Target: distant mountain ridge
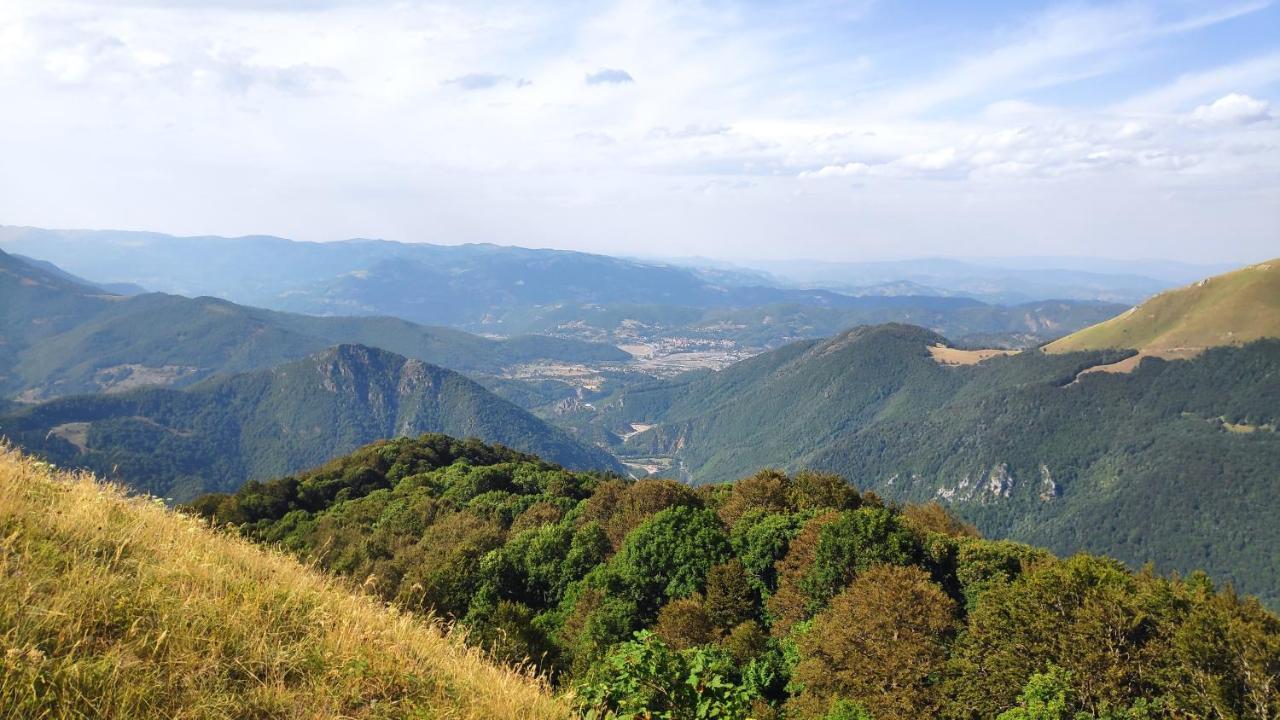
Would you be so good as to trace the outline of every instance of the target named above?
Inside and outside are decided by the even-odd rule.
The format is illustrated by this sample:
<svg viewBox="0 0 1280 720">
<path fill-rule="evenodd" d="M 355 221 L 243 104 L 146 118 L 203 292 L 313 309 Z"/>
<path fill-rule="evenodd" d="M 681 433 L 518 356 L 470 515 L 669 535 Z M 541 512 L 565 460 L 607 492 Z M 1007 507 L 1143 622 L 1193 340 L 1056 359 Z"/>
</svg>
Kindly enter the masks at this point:
<svg viewBox="0 0 1280 720">
<path fill-rule="evenodd" d="M 532 335 L 495 341 L 450 328 L 426 327 L 393 318 L 307 317 L 243 306 L 215 298 L 191 298 L 155 293 L 125 297 L 79 283 L 53 268 L 32 264 L 0 251 L 0 394 L 21 395 L 28 402 L 76 393 L 124 390 L 149 384 L 183 387 L 214 375 L 259 369 L 297 359 L 339 343 L 358 343 L 378 347 L 461 371 L 495 373 L 507 366 L 539 359 L 573 362 L 624 361 L 631 356 L 613 346 Z"/>
<path fill-rule="evenodd" d="M 608 452 L 585 445 L 453 371 L 365 346 L 341 345 L 294 362 L 264 370 L 214 378 L 186 390 L 148 388 L 119 394 L 69 397 L 27 408 L 0 418 L 0 431 L 29 451 L 43 455 L 61 466 L 83 467 L 156 495 L 183 500 L 205 492 L 234 489 L 247 479 L 272 477 L 316 465 L 378 439 L 438 432 L 502 444 L 577 469 L 622 470 Z"/>
<path fill-rule="evenodd" d="M 1122 308 L 1096 308 L 1096 297 L 1115 298 L 1115 294 L 1083 292 L 1067 296 L 1071 310 L 1035 319 L 1061 326 L 1047 337 L 1024 327 L 1007 330 L 1021 311 L 978 302 L 940 284 L 903 282 L 899 276 L 876 276 L 875 287 L 804 288 L 757 270 L 736 270 L 724 264 L 694 267 L 568 251 L 479 244 L 453 246 L 368 240 L 310 243 L 260 236 L 239 238 L 175 237 L 152 233 L 113 231 L 71 231 L 0 227 L 0 247 L 44 258 L 69 271 L 100 280 L 126 280 L 159 291 L 191 296 L 208 295 L 257 306 L 315 315 L 386 315 L 420 323 L 502 335 L 534 332 L 565 337 L 623 342 L 631 322 L 648 322 L 647 333 L 705 336 L 720 316 L 780 307 L 799 320 L 794 327 L 761 326 L 761 331 L 741 334 L 726 330 L 710 336 L 767 348 L 801 337 L 830 332 L 858 323 L 900 321 L 929 324 L 913 316 L 937 315 L 950 335 L 1021 333 L 1019 344 L 1046 340 L 1097 321 Z M 1026 288 L 1069 288 L 1048 283 L 1053 271 L 1019 280 Z M 1143 297 L 1165 286 L 1145 279 L 1140 291 L 1123 296 Z M 1016 301 L 1055 299 L 1051 293 L 1023 294 Z M 608 323 L 603 315 L 625 310 L 630 314 Z M 1000 278 L 1018 277 L 1022 271 L 999 270 Z M 1108 276 L 1095 275 L 1093 280 L 1106 286 Z"/>
<path fill-rule="evenodd" d="M 921 258 L 910 260 L 846 262 L 827 262 L 810 260 L 760 261 L 746 263 L 752 269 L 766 268 L 794 286 L 820 287 L 856 294 L 880 293 L 886 284 L 902 283 L 919 288 L 926 294 L 958 295 L 1001 304 L 1016 304 L 1048 299 L 1090 300 L 1134 304 L 1162 290 L 1187 281 L 1196 275 L 1225 269 L 1222 265 L 1194 266 L 1182 263 L 1127 261 L 1087 260 L 1076 258 L 982 258 L 965 260 L 946 258 Z"/>
</svg>

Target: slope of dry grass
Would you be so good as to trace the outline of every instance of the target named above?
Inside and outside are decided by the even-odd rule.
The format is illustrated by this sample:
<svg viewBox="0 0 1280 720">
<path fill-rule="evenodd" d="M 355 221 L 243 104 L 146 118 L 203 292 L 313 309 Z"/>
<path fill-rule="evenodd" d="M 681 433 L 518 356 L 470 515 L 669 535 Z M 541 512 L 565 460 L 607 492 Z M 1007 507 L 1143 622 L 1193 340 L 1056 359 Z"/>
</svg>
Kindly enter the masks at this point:
<svg viewBox="0 0 1280 720">
<path fill-rule="evenodd" d="M 1280 258 L 1203 280 L 1188 286 L 1163 293 L 1115 318 L 1070 335 L 1045 346 L 1046 352 L 1065 352 L 1109 348 L 1130 348 L 1140 350 L 1142 354 L 1170 358 L 1191 357 L 1209 347 L 1242 344 L 1265 337 L 1280 337 Z"/>
<path fill-rule="evenodd" d="M 436 626 L 363 597 L 284 556 L 271 553 L 145 499 L 129 497 L 86 476 L 61 473 L 0 446 L 0 718 L 557 718 L 569 713 L 539 681 L 493 665 Z"/>
</svg>

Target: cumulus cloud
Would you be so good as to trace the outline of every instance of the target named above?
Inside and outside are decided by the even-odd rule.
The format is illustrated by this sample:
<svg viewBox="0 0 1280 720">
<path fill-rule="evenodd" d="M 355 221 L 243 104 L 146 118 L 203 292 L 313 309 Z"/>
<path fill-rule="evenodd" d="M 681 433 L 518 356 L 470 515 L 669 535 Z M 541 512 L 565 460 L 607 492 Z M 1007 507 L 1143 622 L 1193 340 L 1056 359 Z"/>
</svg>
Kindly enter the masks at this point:
<svg viewBox="0 0 1280 720">
<path fill-rule="evenodd" d="M 864 176 L 870 174 L 872 169 L 869 165 L 859 162 L 850 162 L 840 165 L 827 165 L 817 170 L 801 172 L 798 177 L 802 179 L 813 179 L 856 176 Z"/>
<path fill-rule="evenodd" d="M 1247 125 L 1271 119 L 1270 103 L 1239 93 L 1232 93 L 1218 99 L 1210 104 L 1198 106 L 1191 114 L 1191 121 L 1203 125 Z"/>
<path fill-rule="evenodd" d="M 1218 16 L 1177 21 L 1191 4 L 1064 5 L 1021 12 L 997 31 L 976 15 L 961 44 L 918 53 L 905 65 L 878 46 L 880 28 L 832 27 L 820 18 L 829 2 L 809 3 L 786 22 L 760 4 L 609 0 L 589 7 L 517 1 L 305 0 L 239 0 L 0 0 L 0 94 L 23 112 L 0 113 L 0 213 L 10 222 L 71 226 L 144 226 L 178 232 L 239 234 L 265 231 L 314 239 L 370 234 L 409 239 L 536 243 L 616 252 L 639 240 L 712 254 L 721 248 L 776 248 L 802 217 L 814 227 L 812 255 L 853 242 L 845 230 L 855 220 L 862 238 L 886 236 L 891 252 L 927 252 L 903 237 L 975 237 L 1060 235 L 1074 253 L 1089 236 L 1105 251 L 1120 236 L 1134 252 L 1159 252 L 1170 237 L 1221 236 L 1224 221 L 1236 236 L 1274 245 L 1280 187 L 1280 122 L 1274 122 L 1280 55 L 1271 45 L 1242 47 L 1235 65 L 1156 77 L 1139 62 L 1118 86 L 1147 90 L 1130 101 L 1056 95 L 1056 84 L 1111 71 Z M 893 29 L 920 47 L 954 40 L 915 26 Z M 872 12 L 868 24 L 891 21 Z"/>
<path fill-rule="evenodd" d="M 961 161 L 955 148 L 949 147 L 933 151 L 911 154 L 900 159 L 897 164 L 906 168 L 925 171 L 942 171 L 956 167 Z"/>
<path fill-rule="evenodd" d="M 702 125 L 690 124 L 677 128 L 671 128 L 663 126 L 654 127 L 648 132 L 648 137 L 655 139 L 684 139 L 704 137 L 709 137 L 726 134 L 730 131 L 730 127 L 725 125 Z"/>
<path fill-rule="evenodd" d="M 502 74 L 488 73 L 469 73 L 463 75 L 447 79 L 442 84 L 456 86 L 464 90 L 483 90 L 502 86 L 519 87 L 524 87 L 532 84 L 528 79 L 518 78 Z"/>
<path fill-rule="evenodd" d="M 182 90 L 198 87 L 213 87 L 236 94 L 244 94 L 256 88 L 266 88 L 293 95 L 306 95 L 345 80 L 344 74 L 335 68 L 309 63 L 273 64 L 252 59 L 246 53 L 232 48 L 206 47 L 185 48 L 178 52 L 166 52 L 84 26 L 70 25 L 46 39 L 45 45 L 37 60 L 39 68 L 58 84 L 74 86 L 112 85 L 159 86 Z"/>
<path fill-rule="evenodd" d="M 1123 140 L 1142 140 L 1150 138 L 1154 135 L 1154 131 L 1147 125 L 1143 123 L 1135 121 L 1128 121 L 1123 124 L 1116 134 L 1117 138 Z"/>
<path fill-rule="evenodd" d="M 634 79 L 627 71 L 620 69 L 603 68 L 598 71 L 586 74 L 585 81 L 588 85 L 609 84 L 618 84 L 633 83 Z"/>
</svg>

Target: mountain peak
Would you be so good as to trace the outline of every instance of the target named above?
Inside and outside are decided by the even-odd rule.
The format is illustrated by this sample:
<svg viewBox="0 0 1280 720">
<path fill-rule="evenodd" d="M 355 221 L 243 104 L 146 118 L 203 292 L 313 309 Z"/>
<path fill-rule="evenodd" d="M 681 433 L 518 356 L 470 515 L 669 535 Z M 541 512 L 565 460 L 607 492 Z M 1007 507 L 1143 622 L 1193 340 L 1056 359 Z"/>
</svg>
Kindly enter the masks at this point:
<svg viewBox="0 0 1280 720">
<path fill-rule="evenodd" d="M 879 341 L 904 341 L 912 343 L 919 343 L 924 347 L 940 344 L 949 344 L 948 340 L 937 333 L 922 327 L 900 323 L 885 323 L 876 325 L 861 325 L 842 331 L 815 349 L 816 354 L 823 355 L 839 351 L 852 346 Z"/>
<path fill-rule="evenodd" d="M 1190 285 L 1162 293 L 1116 317 L 1063 338 L 1046 346 L 1045 351 L 1052 353 L 1115 348 L 1138 350 L 1142 355 L 1172 358 L 1193 356 L 1210 347 L 1241 345 L 1264 337 L 1280 337 L 1280 258 L 1197 281 Z"/>
</svg>

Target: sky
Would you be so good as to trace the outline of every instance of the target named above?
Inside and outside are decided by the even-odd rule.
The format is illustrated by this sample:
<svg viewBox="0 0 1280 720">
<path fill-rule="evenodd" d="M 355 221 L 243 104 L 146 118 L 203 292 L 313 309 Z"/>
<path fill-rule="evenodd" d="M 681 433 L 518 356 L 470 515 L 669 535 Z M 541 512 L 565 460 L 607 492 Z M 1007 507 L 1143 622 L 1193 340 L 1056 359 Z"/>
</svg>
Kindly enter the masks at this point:
<svg viewBox="0 0 1280 720">
<path fill-rule="evenodd" d="M 1241 263 L 1280 256 L 1280 5 L 1258 0 L 1099 3 L 661 0 L 472 2 L 397 0 L 0 0 L 0 224 L 62 228 L 139 229 L 181 234 L 267 234 L 321 241 L 360 237 L 443 243 L 484 242 L 640 256 L 857 260 L 942 256 L 1061 255 Z"/>
</svg>

